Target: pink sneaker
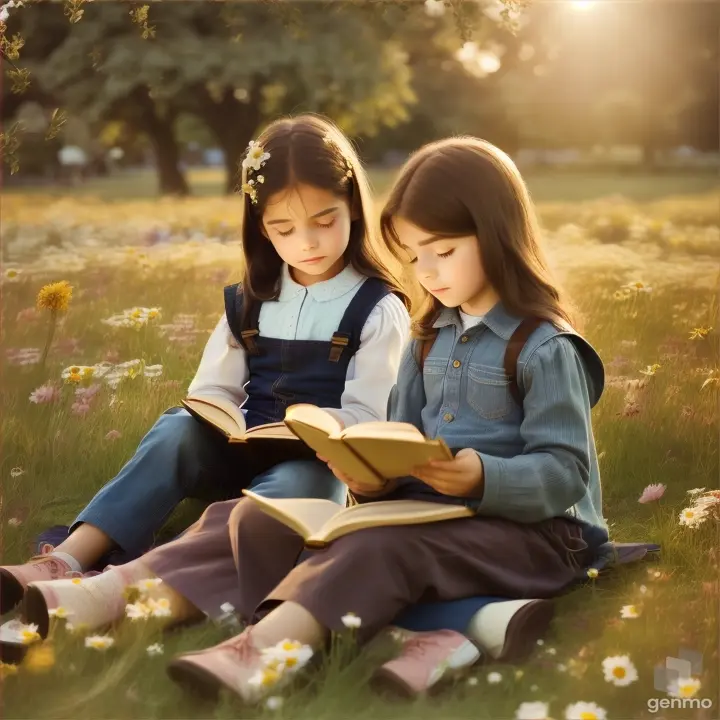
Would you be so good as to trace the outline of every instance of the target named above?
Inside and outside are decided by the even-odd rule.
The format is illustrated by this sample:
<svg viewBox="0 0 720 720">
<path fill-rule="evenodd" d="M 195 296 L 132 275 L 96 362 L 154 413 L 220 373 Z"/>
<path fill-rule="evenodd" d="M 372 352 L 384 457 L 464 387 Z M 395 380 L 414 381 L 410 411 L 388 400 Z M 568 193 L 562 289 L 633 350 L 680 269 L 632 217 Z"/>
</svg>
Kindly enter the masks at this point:
<svg viewBox="0 0 720 720">
<path fill-rule="evenodd" d="M 23 598 L 29 583 L 37 581 L 44 581 L 81 576 L 82 573 L 72 571 L 69 565 L 57 557 L 47 554 L 43 554 L 32 558 L 26 564 L 0 567 L 0 614 L 4 614 L 14 608 Z"/>
<path fill-rule="evenodd" d="M 208 700 L 217 700 L 221 689 L 227 688 L 248 703 L 257 700 L 257 690 L 249 681 L 263 666 L 261 654 L 252 641 L 250 628 L 246 628 L 241 634 L 210 648 L 179 655 L 170 662 L 167 669 L 170 678 L 192 693 Z"/>
<path fill-rule="evenodd" d="M 480 652 L 474 644 L 460 633 L 450 630 L 431 632 L 419 632 L 404 642 L 399 656 L 385 664 L 374 673 L 371 682 L 374 688 L 379 691 L 388 690 L 410 697 L 424 694 L 437 687 L 440 681 L 449 679 L 460 670 L 471 666 L 480 658 Z"/>
</svg>

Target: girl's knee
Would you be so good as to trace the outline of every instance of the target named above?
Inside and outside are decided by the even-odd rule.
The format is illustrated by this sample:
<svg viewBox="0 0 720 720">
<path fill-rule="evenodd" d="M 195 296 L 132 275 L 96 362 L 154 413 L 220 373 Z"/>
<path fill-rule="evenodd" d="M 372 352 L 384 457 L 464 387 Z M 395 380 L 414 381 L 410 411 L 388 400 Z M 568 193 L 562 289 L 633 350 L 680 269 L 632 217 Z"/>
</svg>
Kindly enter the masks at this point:
<svg viewBox="0 0 720 720">
<path fill-rule="evenodd" d="M 231 536 L 242 535 L 256 535 L 260 533 L 265 533 L 272 532 L 272 529 L 281 524 L 262 510 L 261 508 L 252 501 L 247 499 L 242 499 L 237 501 L 235 506 L 230 513 L 228 521 L 228 529 Z"/>
</svg>

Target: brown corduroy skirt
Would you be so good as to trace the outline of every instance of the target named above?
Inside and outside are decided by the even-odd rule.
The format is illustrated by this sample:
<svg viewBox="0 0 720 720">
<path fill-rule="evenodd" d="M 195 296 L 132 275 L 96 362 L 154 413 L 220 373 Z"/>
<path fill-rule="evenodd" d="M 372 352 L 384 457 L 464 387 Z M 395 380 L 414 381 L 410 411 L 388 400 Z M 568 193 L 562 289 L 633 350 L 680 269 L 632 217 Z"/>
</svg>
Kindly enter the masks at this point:
<svg viewBox="0 0 720 720">
<path fill-rule="evenodd" d="M 245 499 L 212 504 L 185 536 L 144 556 L 151 570 L 211 617 L 222 616 L 221 605 L 229 602 L 246 621 L 255 622 L 285 600 L 303 605 L 326 629 L 343 630 L 342 616 L 351 611 L 361 618 L 360 640 L 367 639 L 392 622 L 403 609 L 418 602 L 453 600 L 477 595 L 546 598 L 559 595 L 577 579 L 580 569 L 591 561 L 589 548 L 582 538 L 579 524 L 559 517 L 533 524 L 521 524 L 500 518 L 472 517 L 422 525 L 364 529 L 340 538 L 327 547 L 309 552 L 307 559 L 297 564 L 303 549 L 303 539 Z"/>
</svg>

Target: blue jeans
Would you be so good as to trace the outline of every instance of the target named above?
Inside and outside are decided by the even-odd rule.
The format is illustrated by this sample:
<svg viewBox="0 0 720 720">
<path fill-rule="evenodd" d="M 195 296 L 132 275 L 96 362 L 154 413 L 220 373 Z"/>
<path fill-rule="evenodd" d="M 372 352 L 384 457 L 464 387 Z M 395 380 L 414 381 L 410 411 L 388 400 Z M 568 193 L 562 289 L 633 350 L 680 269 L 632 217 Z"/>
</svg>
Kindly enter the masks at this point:
<svg viewBox="0 0 720 720">
<path fill-rule="evenodd" d="M 88 523 L 100 529 L 125 551 L 132 554 L 141 554 L 153 545 L 156 534 L 179 503 L 186 498 L 195 498 L 211 502 L 241 497 L 243 487 L 266 497 L 307 497 L 328 499 L 344 506 L 347 488 L 333 476 L 325 464 L 313 459 L 292 459 L 283 462 L 283 458 L 268 452 L 273 457 L 260 457 L 258 451 L 249 451 L 247 445 L 229 444 L 225 437 L 198 421 L 182 408 L 173 408 L 162 415 L 142 440 L 133 456 L 114 478 L 100 490 L 72 524 L 71 532 L 81 523 Z"/>
</svg>

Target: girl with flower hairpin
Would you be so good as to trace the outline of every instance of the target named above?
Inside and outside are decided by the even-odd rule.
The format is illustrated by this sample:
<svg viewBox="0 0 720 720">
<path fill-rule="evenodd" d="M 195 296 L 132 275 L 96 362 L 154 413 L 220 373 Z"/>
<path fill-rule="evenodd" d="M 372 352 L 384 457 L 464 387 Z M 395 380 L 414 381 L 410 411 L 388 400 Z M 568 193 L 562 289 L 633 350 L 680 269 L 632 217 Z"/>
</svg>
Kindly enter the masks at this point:
<svg viewBox="0 0 720 720">
<path fill-rule="evenodd" d="M 207 343 L 188 394 L 223 398 L 242 408 L 247 427 L 283 420 L 287 407 L 300 402 L 327 408 L 344 426 L 386 418 L 387 402 L 410 326 L 404 295 L 378 257 L 373 206 L 367 177 L 350 142 L 331 122 L 320 117 L 304 115 L 271 123 L 249 147 L 242 164 L 244 277 L 241 283 L 224 288 L 225 311 Z M 162 415 L 141 442 L 133 457 L 78 516 L 66 540 L 22 565 L 0 567 L 0 614 L 8 611 L 22 600 L 30 583 L 83 574 L 116 546 L 135 558 L 148 548 L 170 513 L 185 497 L 216 501 L 194 529 L 205 535 L 215 528 L 221 545 L 230 543 L 225 524 L 243 487 L 269 497 L 317 497 L 345 503 L 346 487 L 301 443 L 289 443 L 286 455 L 250 453 L 192 417 L 184 408 L 173 408 Z M 112 588 L 92 601 L 99 614 L 110 609 L 101 602 Z M 132 570 L 132 565 L 116 568 L 123 577 Z M 225 601 L 217 597 L 216 610 Z"/>
</svg>

